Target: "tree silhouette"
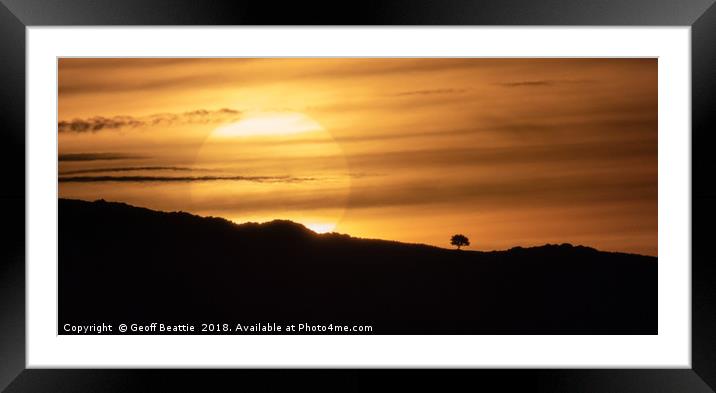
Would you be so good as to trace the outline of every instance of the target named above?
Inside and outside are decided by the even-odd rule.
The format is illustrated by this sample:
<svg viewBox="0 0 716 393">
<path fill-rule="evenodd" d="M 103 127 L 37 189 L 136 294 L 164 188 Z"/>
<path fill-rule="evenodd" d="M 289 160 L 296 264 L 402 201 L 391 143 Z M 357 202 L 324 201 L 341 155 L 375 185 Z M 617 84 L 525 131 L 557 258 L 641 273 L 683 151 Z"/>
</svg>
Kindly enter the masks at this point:
<svg viewBox="0 0 716 393">
<path fill-rule="evenodd" d="M 451 241 L 451 245 L 457 246 L 457 247 L 459 251 L 461 246 L 469 246 L 470 244 L 469 239 L 465 236 L 461 234 L 456 234 L 452 236 Z"/>
</svg>

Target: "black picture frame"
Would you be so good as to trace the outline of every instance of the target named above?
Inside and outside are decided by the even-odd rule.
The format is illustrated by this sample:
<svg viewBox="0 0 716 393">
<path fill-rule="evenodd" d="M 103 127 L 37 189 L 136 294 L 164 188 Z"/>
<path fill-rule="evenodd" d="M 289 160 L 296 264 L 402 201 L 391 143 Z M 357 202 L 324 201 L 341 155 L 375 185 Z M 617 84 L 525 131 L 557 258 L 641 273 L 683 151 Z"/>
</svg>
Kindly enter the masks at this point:
<svg viewBox="0 0 716 393">
<path fill-rule="evenodd" d="M 716 387 L 716 254 L 710 243 L 710 223 L 716 221 L 716 182 L 710 181 L 716 169 L 716 160 L 711 152 L 715 140 L 711 113 L 716 113 L 716 7 L 713 0 L 547 0 L 536 2 L 525 0 L 481 1 L 459 0 L 424 0 L 341 2 L 288 2 L 165 0 L 0 0 L 0 113 L 3 179 L 0 189 L 3 229 L 0 265 L 0 388 L 8 392 L 62 391 L 85 392 L 170 391 L 209 391 L 246 389 L 264 391 L 283 391 L 287 388 L 340 391 L 371 390 L 375 387 L 406 390 L 409 385 L 445 391 L 445 383 L 468 383 L 470 387 L 503 391 L 578 392 L 713 392 Z M 692 200 L 692 322 L 692 369 L 621 369 L 617 370 L 559 369 L 403 370 L 142 370 L 68 370 L 26 369 L 25 334 L 25 39 L 26 26 L 52 26 L 145 25 L 506 25 L 691 26 L 692 106 Z"/>
</svg>

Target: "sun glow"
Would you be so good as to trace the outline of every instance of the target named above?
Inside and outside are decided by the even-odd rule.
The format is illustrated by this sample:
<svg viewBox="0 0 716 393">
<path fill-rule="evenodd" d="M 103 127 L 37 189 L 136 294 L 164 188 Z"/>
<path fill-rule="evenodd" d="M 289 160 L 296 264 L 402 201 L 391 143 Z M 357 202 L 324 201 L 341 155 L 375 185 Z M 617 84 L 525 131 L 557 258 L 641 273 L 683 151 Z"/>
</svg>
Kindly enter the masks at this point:
<svg viewBox="0 0 716 393">
<path fill-rule="evenodd" d="M 304 114 L 298 113 L 259 113 L 261 114 L 250 115 L 236 122 L 224 125 L 218 128 L 214 131 L 213 136 L 220 137 L 240 137 L 263 136 L 291 135 L 324 130 L 322 126 Z"/>
<path fill-rule="evenodd" d="M 334 223 L 309 223 L 304 225 L 306 226 L 306 227 L 314 232 L 321 234 L 322 233 L 327 233 L 332 232 L 335 230 L 336 224 Z"/>
<path fill-rule="evenodd" d="M 207 216 L 231 217 L 236 222 L 263 222 L 278 219 L 296 222 L 317 233 L 333 232 L 343 216 L 347 205 L 351 181 L 349 169 L 342 149 L 327 128 L 307 115 L 299 112 L 254 112 L 244 116 L 237 122 L 221 125 L 205 138 L 194 159 L 193 167 L 215 169 L 210 175 L 225 176 L 227 180 L 213 181 L 195 181 L 188 185 L 191 204 L 197 207 L 192 212 Z M 302 208 L 317 200 L 325 201 L 325 205 L 308 209 Z"/>
</svg>

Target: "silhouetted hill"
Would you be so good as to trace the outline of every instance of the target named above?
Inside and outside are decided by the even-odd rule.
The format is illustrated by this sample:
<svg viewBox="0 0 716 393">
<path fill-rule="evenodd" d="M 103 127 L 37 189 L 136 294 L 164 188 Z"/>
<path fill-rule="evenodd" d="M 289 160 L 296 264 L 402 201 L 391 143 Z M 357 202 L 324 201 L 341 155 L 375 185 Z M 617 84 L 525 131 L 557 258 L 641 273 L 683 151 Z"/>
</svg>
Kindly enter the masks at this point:
<svg viewBox="0 0 716 393">
<path fill-rule="evenodd" d="M 318 235 L 299 224 L 279 220 L 262 224 L 250 223 L 238 225 L 224 219 L 200 217 L 185 213 L 169 213 L 102 201 L 91 202 L 59 199 L 59 323 L 147 322 L 310 323 L 373 324 L 374 333 L 555 334 L 657 334 L 657 258 L 599 251 L 591 248 L 556 245 L 488 252 L 460 251 L 388 241 L 359 239 L 337 234 Z"/>
</svg>

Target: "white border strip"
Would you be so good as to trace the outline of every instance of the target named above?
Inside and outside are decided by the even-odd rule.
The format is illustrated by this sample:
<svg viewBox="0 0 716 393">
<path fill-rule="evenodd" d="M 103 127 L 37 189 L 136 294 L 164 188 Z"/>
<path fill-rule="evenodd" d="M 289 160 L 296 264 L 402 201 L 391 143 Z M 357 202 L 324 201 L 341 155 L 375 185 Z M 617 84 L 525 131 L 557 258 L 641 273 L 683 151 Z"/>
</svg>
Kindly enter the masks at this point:
<svg viewBox="0 0 716 393">
<path fill-rule="evenodd" d="M 690 368 L 690 27 L 650 28 L 532 28 L 482 27 L 378 28 L 208 27 L 202 28 L 30 27 L 27 35 L 27 367 L 375 367 L 636 367 Z M 522 57 L 659 57 L 659 334 L 654 336 L 133 336 L 56 336 L 57 245 L 56 206 L 56 115 L 57 101 L 56 58 L 61 56 L 96 57 Z"/>
</svg>

